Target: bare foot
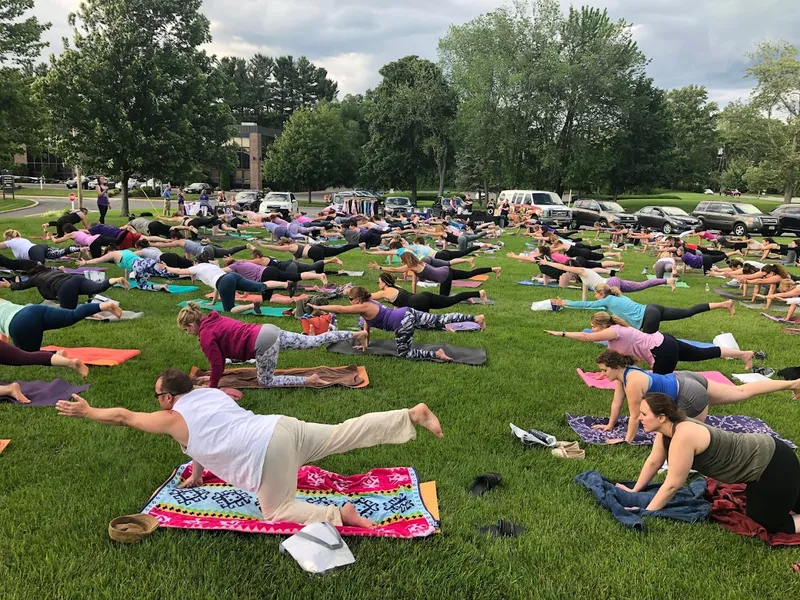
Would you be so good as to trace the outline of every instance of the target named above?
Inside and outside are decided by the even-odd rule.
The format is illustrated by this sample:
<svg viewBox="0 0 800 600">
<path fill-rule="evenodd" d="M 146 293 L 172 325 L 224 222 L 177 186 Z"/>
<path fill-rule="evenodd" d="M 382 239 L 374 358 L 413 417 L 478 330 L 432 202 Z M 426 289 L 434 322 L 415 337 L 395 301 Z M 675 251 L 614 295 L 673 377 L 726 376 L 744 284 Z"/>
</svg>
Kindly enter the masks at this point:
<svg viewBox="0 0 800 600">
<path fill-rule="evenodd" d="M 67 351 L 65 350 L 59 350 L 55 353 L 61 356 L 66 357 L 67 353 Z"/>
<path fill-rule="evenodd" d="M 485 316 L 483 315 L 477 315 L 475 318 L 475 322 L 479 324 L 481 329 L 481 332 L 484 332 L 486 329 Z"/>
<path fill-rule="evenodd" d="M 364 242 L 358 244 L 362 251 L 365 252 L 366 252 L 367 248 L 366 247 L 366 243 Z"/>
<path fill-rule="evenodd" d="M 369 341 L 369 333 L 363 330 L 362 331 L 354 332 L 353 337 L 355 343 L 353 347 L 360 348 L 365 351 L 367 349 Z"/>
<path fill-rule="evenodd" d="M 0 396 L 12 396 L 17 402 L 26 404 L 31 402 L 22 392 L 19 383 L 12 383 L 5 386 L 0 386 Z"/>
<path fill-rule="evenodd" d="M 438 419 L 425 403 L 420 403 L 409 410 L 409 416 L 413 424 L 420 426 L 428 430 L 441 439 L 443 436 L 442 428 Z"/>
<path fill-rule="evenodd" d="M 483 304 L 486 305 L 487 303 L 487 295 L 486 290 L 480 290 L 479 292 L 480 298 Z"/>
<path fill-rule="evenodd" d="M 723 303 L 726 304 L 726 308 L 731 316 L 734 317 L 736 312 L 733 301 L 734 300 L 730 299 Z"/>
<path fill-rule="evenodd" d="M 249 243 L 245 245 L 247 246 L 246 247 L 251 250 L 251 251 L 256 249 L 256 247 L 254 244 L 250 243 Z"/>
<path fill-rule="evenodd" d="M 340 511 L 343 525 L 368 529 L 373 529 L 377 527 L 376 523 L 360 516 L 355 508 L 352 504 L 348 503 L 341 507 Z"/>
<path fill-rule="evenodd" d="M 114 302 L 104 302 L 99 305 L 102 311 L 109 312 L 113 315 L 118 319 L 121 319 L 123 315 L 122 309 Z"/>
<path fill-rule="evenodd" d="M 322 282 L 323 286 L 323 287 L 327 286 L 328 282 L 327 274 L 326 276 L 323 272 L 320 277 L 320 281 Z"/>
<path fill-rule="evenodd" d="M 331 382 L 323 379 L 317 374 L 312 374 L 306 378 L 306 385 L 315 386 L 319 386 L 330 385 Z"/>
<path fill-rule="evenodd" d="M 492 267 L 492 271 L 493 271 L 496 277 L 497 280 L 498 278 L 499 280 L 502 268 L 503 267 Z"/>
<path fill-rule="evenodd" d="M 742 358 L 746 370 L 748 371 L 752 368 L 753 364 L 754 352 L 752 351 L 745 351 L 746 357 Z"/>
<path fill-rule="evenodd" d="M 124 277 L 114 278 L 110 279 L 110 282 L 114 285 L 121 285 L 126 291 L 130 291 L 130 283 L 128 279 Z"/>
<path fill-rule="evenodd" d="M 475 267 L 475 259 L 473 258 L 469 258 L 468 261 L 469 266 L 470 264 L 470 269 L 474 269 Z"/>
<path fill-rule="evenodd" d="M 340 266 L 344 266 L 344 264 L 342 260 L 336 257 L 333 257 L 331 260 L 332 263 Z"/>
<path fill-rule="evenodd" d="M 435 355 L 439 360 L 448 361 L 452 361 L 453 359 L 447 355 L 446 354 L 443 349 L 440 349 L 436 351 Z"/>
<path fill-rule="evenodd" d="M 85 380 L 88 376 L 89 372 L 89 368 L 79 359 L 72 359 L 70 362 L 69 367 L 78 374 Z"/>
<path fill-rule="evenodd" d="M 676 281 L 674 277 L 667 279 L 667 282 L 673 292 L 677 291 L 676 290 Z"/>
</svg>

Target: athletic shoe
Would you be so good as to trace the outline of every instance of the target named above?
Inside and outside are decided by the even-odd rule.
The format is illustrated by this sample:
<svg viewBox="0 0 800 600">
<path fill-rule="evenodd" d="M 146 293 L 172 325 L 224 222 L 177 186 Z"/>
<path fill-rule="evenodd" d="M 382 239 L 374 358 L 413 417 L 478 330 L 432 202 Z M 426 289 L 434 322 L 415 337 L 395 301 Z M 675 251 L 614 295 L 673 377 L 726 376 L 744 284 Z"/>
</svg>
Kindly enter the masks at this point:
<svg viewBox="0 0 800 600">
<path fill-rule="evenodd" d="M 642 275 L 646 275 L 648 272 L 648 268 L 646 267 L 644 268 L 643 269 L 641 273 Z"/>
<path fill-rule="evenodd" d="M 286 283 L 288 283 L 288 287 L 287 287 L 289 298 L 294 297 L 297 287 L 297 282 L 293 281 L 290 281 Z"/>
</svg>

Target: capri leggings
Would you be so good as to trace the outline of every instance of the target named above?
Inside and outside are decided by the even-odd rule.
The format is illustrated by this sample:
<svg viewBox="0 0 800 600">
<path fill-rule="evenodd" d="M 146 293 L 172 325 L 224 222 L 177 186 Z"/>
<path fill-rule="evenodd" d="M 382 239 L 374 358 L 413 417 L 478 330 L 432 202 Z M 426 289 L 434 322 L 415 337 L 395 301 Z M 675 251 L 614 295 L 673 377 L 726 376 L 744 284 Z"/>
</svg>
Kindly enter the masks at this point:
<svg viewBox="0 0 800 600">
<path fill-rule="evenodd" d="M 172 274 L 157 267 L 158 261 L 148 258 L 140 258 L 133 262 L 133 271 L 135 280 L 138 288 L 144 290 L 152 290 L 153 286 L 149 281 L 150 276 L 155 276 L 165 278 L 173 278 Z"/>
<path fill-rule="evenodd" d="M 747 483 L 745 490 L 747 516 L 762 525 L 770 533 L 797 533 L 790 511 L 800 515 L 800 463 L 794 451 L 783 442 L 775 439 L 775 453 L 758 481 Z"/>
<path fill-rule="evenodd" d="M 709 304 L 699 304 L 686 308 L 665 307 L 657 304 L 648 304 L 645 309 L 641 330 L 645 333 L 655 333 L 659 329 L 661 321 L 671 321 L 685 319 L 710 310 Z"/>
<path fill-rule="evenodd" d="M 456 250 L 443 250 L 436 252 L 433 256 L 433 258 L 444 261 L 450 261 L 454 259 L 462 258 L 480 249 L 480 246 L 470 246 L 468 249 L 455 251 Z"/>
<path fill-rule="evenodd" d="M 233 309 L 235 305 L 235 296 L 237 290 L 255 293 L 263 293 L 266 289 L 263 283 L 251 281 L 236 273 L 232 272 L 226 274 L 217 281 L 216 288 L 225 311 L 229 311 Z"/>
<path fill-rule="evenodd" d="M 713 346 L 702 348 L 687 343 L 679 340 L 669 334 L 663 334 L 664 338 L 662 344 L 650 350 L 656 361 L 652 368 L 654 373 L 663 375 L 674 372 L 679 361 L 697 362 L 719 358 L 721 357 L 721 348 L 717 346 Z"/>
<path fill-rule="evenodd" d="M 664 278 L 640 281 L 632 281 L 620 279 L 619 277 L 611 277 L 605 282 L 611 287 L 618 287 L 622 293 L 630 293 L 640 291 L 652 287 L 664 285 L 667 283 Z"/>
<path fill-rule="evenodd" d="M 0 255 L 0 267 L 14 271 L 25 272 L 30 270 L 37 266 L 37 262 L 33 260 L 21 259 L 11 259 L 1 254 Z"/>
<path fill-rule="evenodd" d="M 66 248 L 61 248 L 51 247 L 46 244 L 36 244 L 29 249 L 28 254 L 29 259 L 34 262 L 44 264 L 46 260 L 54 260 L 62 257 L 66 255 L 81 251 L 81 247 L 76 245 L 72 245 Z"/>
<path fill-rule="evenodd" d="M 292 273 L 284 271 L 272 266 L 267 266 L 262 273 L 260 280 L 261 282 L 272 281 L 301 281 L 301 273 Z"/>
<path fill-rule="evenodd" d="M 412 308 L 408 309 L 395 333 L 398 356 L 414 360 L 436 360 L 436 352 L 413 347 L 413 334 L 416 329 L 441 330 L 449 323 L 475 321 L 475 316 L 458 313 L 433 314 L 421 312 Z"/>
<path fill-rule="evenodd" d="M 61 307 L 67 309 L 75 309 L 78 304 L 79 296 L 86 295 L 90 297 L 95 294 L 104 292 L 109 289 L 112 285 L 108 279 L 101 282 L 93 281 L 81 275 L 74 275 L 63 282 L 57 290 L 57 298 Z"/>
<path fill-rule="evenodd" d="M 656 262 L 654 266 L 655 274 L 656 278 L 663 278 L 667 271 L 675 272 L 675 264 L 674 259 L 665 258 L 667 259 L 660 259 Z"/>
<path fill-rule="evenodd" d="M 112 244 L 116 245 L 118 239 L 110 237 L 101 235 L 90 244 L 89 248 L 92 258 L 98 258 L 103 254 L 102 249 L 104 247 Z"/>
<path fill-rule="evenodd" d="M 268 266 L 277 268 L 288 273 L 299 273 L 310 272 L 323 273 L 325 264 L 324 261 L 320 260 L 310 264 L 297 261 L 277 261 L 272 258 Z"/>
<path fill-rule="evenodd" d="M 428 292 L 424 292 L 411 295 L 408 300 L 408 307 L 412 308 L 418 311 L 427 313 L 432 310 L 448 308 L 454 305 L 468 300 L 472 298 L 479 298 L 481 293 L 472 291 L 473 292 L 464 292 L 450 296 L 445 296 Z"/>
<path fill-rule="evenodd" d="M 463 280 L 468 279 L 476 275 L 491 273 L 493 268 L 487 267 L 483 267 L 467 271 L 450 268 L 448 276 L 446 280 L 440 284 L 439 294 L 449 297 L 452 286 L 452 282 L 455 280 Z"/>
<path fill-rule="evenodd" d="M 349 244 L 339 247 L 334 247 L 317 244 L 309 247 L 307 257 L 313 261 L 318 261 L 323 260 L 326 258 L 333 257 L 348 251 L 360 247 L 356 244 Z"/>
<path fill-rule="evenodd" d="M 99 303 L 82 304 L 73 310 L 43 305 L 28 305 L 14 315 L 9 325 L 9 335 L 14 345 L 23 350 L 31 352 L 38 351 L 41 347 L 44 331 L 58 329 L 70 326 L 101 311 Z"/>
<path fill-rule="evenodd" d="M 46 366 L 50 366 L 54 352 L 40 351 L 29 352 L 16 347 L 11 344 L 4 342 L 0 342 L 0 364 L 10 366 L 30 366 L 35 365 Z"/>
<path fill-rule="evenodd" d="M 169 252 L 165 252 L 160 255 L 158 260 L 170 267 L 177 268 L 188 268 L 194 265 L 194 262 L 177 254 Z"/>
<path fill-rule="evenodd" d="M 209 244 L 204 246 L 204 252 L 210 254 L 213 252 L 213 258 L 223 258 L 228 257 L 239 252 L 247 249 L 247 246 L 245 245 L 234 246 L 230 248 L 225 248 Z"/>
</svg>

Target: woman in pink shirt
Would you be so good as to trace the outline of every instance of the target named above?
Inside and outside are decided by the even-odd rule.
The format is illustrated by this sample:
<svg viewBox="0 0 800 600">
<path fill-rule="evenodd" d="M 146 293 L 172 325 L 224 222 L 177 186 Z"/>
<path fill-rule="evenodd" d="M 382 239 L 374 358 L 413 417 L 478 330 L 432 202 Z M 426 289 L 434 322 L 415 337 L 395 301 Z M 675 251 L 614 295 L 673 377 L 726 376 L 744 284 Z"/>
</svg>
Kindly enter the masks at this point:
<svg viewBox="0 0 800 600">
<path fill-rule="evenodd" d="M 97 258 L 103 255 L 102 248 L 111 245 L 117 245 L 121 242 L 116 238 L 99 235 L 91 235 L 85 230 L 77 230 L 74 225 L 68 224 L 63 227 L 65 234 L 61 237 L 51 237 L 50 239 L 55 243 L 59 243 L 70 239 L 75 241 L 79 246 L 88 248 L 92 258 Z"/>
<path fill-rule="evenodd" d="M 652 369 L 654 373 L 663 375 L 673 373 L 679 361 L 694 362 L 722 358 L 735 358 L 743 361 L 748 372 L 752 367 L 753 359 L 765 360 L 766 354 L 762 351 L 743 351 L 717 346 L 699 347 L 678 339 L 669 334 L 659 332 L 648 334 L 630 326 L 622 319 L 602 311 L 594 314 L 590 319 L 592 333 L 580 332 L 545 331 L 551 335 L 589 342 L 607 342 L 609 349 L 625 355 L 629 355 L 647 363 Z"/>
</svg>

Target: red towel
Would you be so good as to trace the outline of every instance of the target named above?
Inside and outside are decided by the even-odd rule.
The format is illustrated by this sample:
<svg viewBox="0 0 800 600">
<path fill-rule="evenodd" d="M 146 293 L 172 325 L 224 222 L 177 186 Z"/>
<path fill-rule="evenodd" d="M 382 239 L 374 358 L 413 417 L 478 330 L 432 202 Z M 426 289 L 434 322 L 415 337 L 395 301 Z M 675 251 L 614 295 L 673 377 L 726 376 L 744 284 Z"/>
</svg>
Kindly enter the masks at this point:
<svg viewBox="0 0 800 600">
<path fill-rule="evenodd" d="M 757 536 L 772 546 L 800 545 L 800 534 L 768 533 L 765 528 L 746 515 L 745 484 L 728 484 L 719 482 L 711 478 L 706 478 L 707 484 L 706 498 L 712 502 L 710 518 L 718 522 L 725 528 L 735 533 L 746 536 Z"/>
<path fill-rule="evenodd" d="M 48 346 L 41 349 L 45 351 L 58 351 L 65 350 L 67 359 L 81 359 L 85 364 L 95 366 L 114 366 L 119 365 L 134 357 L 139 355 L 142 351 L 133 349 L 111 349 L 91 347 L 71 348 L 66 348 L 58 346 Z"/>
</svg>

